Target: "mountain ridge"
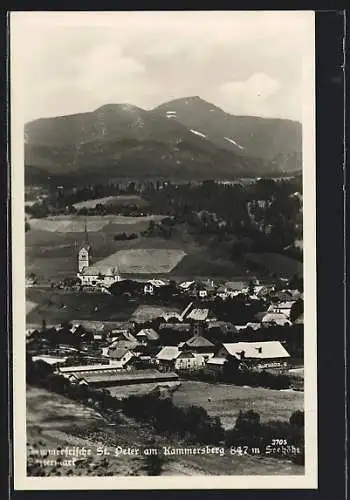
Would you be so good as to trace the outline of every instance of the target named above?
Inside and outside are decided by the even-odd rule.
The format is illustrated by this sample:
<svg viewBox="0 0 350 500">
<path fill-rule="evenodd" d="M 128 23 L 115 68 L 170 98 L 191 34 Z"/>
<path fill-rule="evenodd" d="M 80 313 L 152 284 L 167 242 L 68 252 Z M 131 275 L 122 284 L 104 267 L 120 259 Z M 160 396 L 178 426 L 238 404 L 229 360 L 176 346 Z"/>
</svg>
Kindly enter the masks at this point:
<svg viewBox="0 0 350 500">
<path fill-rule="evenodd" d="M 148 111 L 128 103 L 109 103 L 87 112 L 33 120 L 25 124 L 25 168 L 46 172 L 52 175 L 69 175 L 74 172 L 84 175 L 84 171 L 96 169 L 101 176 L 109 177 L 114 173 L 135 175 L 141 178 L 160 175 L 170 177 L 181 176 L 182 170 L 185 178 L 198 177 L 233 177 L 245 175 L 260 175 L 296 171 L 301 167 L 298 151 L 298 127 L 291 127 L 288 120 L 245 117 L 234 116 L 197 96 L 172 100 Z M 276 129 L 276 123 L 280 123 L 281 130 Z"/>
</svg>

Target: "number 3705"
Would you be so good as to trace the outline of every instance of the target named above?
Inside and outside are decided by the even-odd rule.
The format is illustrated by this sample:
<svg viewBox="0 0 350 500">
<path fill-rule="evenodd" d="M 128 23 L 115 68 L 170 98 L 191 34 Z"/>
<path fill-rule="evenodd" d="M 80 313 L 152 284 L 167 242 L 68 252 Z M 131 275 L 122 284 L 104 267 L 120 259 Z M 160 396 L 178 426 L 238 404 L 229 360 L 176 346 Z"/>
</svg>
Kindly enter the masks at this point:
<svg viewBox="0 0 350 500">
<path fill-rule="evenodd" d="M 287 439 L 272 439 L 271 441 L 273 446 L 277 445 L 279 446 L 283 445 L 287 445 L 288 444 Z"/>
</svg>

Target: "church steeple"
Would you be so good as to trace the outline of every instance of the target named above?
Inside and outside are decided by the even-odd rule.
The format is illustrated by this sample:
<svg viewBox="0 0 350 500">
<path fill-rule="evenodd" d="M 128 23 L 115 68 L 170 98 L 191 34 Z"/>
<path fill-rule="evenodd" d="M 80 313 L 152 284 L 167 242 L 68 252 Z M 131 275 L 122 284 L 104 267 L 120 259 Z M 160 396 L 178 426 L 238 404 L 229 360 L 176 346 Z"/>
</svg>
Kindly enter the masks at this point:
<svg viewBox="0 0 350 500">
<path fill-rule="evenodd" d="M 84 231 L 84 242 L 80 248 L 78 256 L 78 272 L 80 273 L 84 268 L 89 267 L 90 263 L 90 251 L 91 249 L 88 238 L 87 225 L 86 221 L 85 220 Z"/>
<path fill-rule="evenodd" d="M 90 251 L 91 248 L 89 242 L 87 227 L 87 222 L 85 219 L 84 230 L 84 241 L 81 247 L 82 248 L 84 248 Z"/>
</svg>

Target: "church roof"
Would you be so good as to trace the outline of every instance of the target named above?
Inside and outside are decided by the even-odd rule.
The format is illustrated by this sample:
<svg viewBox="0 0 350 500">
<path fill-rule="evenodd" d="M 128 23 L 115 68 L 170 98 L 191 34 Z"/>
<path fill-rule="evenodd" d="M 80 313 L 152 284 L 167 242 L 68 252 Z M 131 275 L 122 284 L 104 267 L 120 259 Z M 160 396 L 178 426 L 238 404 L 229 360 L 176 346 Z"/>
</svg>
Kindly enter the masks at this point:
<svg viewBox="0 0 350 500">
<path fill-rule="evenodd" d="M 103 266 L 99 266 L 95 265 L 97 266 L 88 266 L 84 268 L 81 272 L 82 275 L 87 276 L 97 276 L 101 274 L 105 276 L 114 276 L 119 274 L 118 268 L 117 267 Z"/>
</svg>

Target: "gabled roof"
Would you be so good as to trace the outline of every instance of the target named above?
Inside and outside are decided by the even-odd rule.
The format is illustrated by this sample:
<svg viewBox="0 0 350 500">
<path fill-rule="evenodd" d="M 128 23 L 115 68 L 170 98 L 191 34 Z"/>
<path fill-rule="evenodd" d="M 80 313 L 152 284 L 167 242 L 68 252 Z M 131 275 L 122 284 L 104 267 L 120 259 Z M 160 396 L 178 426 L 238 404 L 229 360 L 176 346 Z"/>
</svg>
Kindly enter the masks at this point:
<svg viewBox="0 0 350 500">
<path fill-rule="evenodd" d="M 177 346 L 166 346 L 156 355 L 156 359 L 160 360 L 169 361 L 177 359 L 177 358 L 181 353 L 181 352 Z"/>
<path fill-rule="evenodd" d="M 194 309 L 188 314 L 187 319 L 190 319 L 200 321 L 204 321 L 207 319 L 209 312 L 209 310 L 207 309 Z"/>
<path fill-rule="evenodd" d="M 140 330 L 136 336 L 137 337 L 143 337 L 143 336 L 147 337 L 148 340 L 158 340 L 159 338 L 159 336 L 157 332 L 151 328 L 145 328 L 141 330 Z"/>
<path fill-rule="evenodd" d="M 262 342 L 246 342 L 228 343 L 224 343 L 223 346 L 231 356 L 241 359 L 241 354 L 243 350 L 244 352 L 245 358 L 256 359 L 270 359 L 285 358 L 290 357 L 290 355 L 279 341 L 264 341 Z"/>
<path fill-rule="evenodd" d="M 147 282 L 146 285 L 152 285 L 156 287 L 161 287 L 167 285 L 168 283 L 163 280 L 152 279 Z"/>
<path fill-rule="evenodd" d="M 286 302 L 281 302 L 276 305 L 277 308 L 289 309 L 294 305 L 295 301 L 284 301 Z"/>
<path fill-rule="evenodd" d="M 272 312 L 267 312 L 263 317 L 261 321 L 265 323 L 279 322 L 283 322 L 283 321 L 287 323 L 289 321 L 286 315 L 282 313 Z"/>
<path fill-rule="evenodd" d="M 127 341 L 128 342 L 137 342 L 137 340 L 134 335 L 127 331 L 124 331 L 115 336 L 117 337 L 116 341 L 119 342 Z"/>
<path fill-rule="evenodd" d="M 198 335 L 199 336 L 194 336 L 184 343 L 188 347 L 214 347 L 214 344 L 205 338 L 205 337 Z"/>
<path fill-rule="evenodd" d="M 130 348 L 124 347 L 117 347 L 113 348 L 110 348 L 108 352 L 110 357 L 114 359 L 119 360 L 128 352 L 130 351 Z"/>
<path fill-rule="evenodd" d="M 186 281 L 181 283 L 180 282 L 179 287 L 180 287 L 184 289 L 188 289 L 189 288 L 195 284 L 195 281 Z"/>
<path fill-rule="evenodd" d="M 115 275 L 119 275 L 119 272 L 117 267 L 105 266 L 88 266 L 84 268 L 83 268 L 80 274 L 84 276 L 97 276 L 100 274 L 107 277 L 114 277 Z"/>
</svg>

